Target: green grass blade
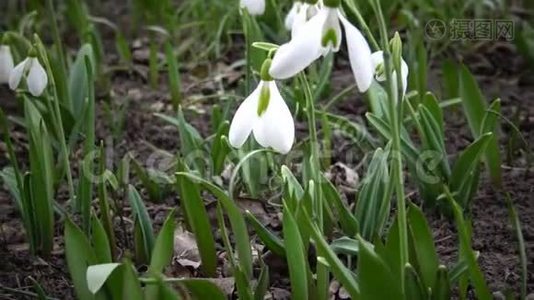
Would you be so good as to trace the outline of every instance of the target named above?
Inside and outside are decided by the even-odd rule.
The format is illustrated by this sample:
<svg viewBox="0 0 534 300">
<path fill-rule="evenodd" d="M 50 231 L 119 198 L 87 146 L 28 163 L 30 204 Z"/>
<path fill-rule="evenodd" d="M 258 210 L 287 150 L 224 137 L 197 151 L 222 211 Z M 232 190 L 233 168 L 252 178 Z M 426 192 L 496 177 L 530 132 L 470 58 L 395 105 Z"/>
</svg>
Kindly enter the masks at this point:
<svg viewBox="0 0 534 300">
<path fill-rule="evenodd" d="M 353 239 L 346 237 L 342 237 L 340 238 L 335 240 L 330 243 L 330 248 L 337 254 L 343 254 L 353 256 L 357 256 L 359 251 L 359 244 L 358 240 Z"/>
<path fill-rule="evenodd" d="M 83 232 L 71 220 L 67 218 L 65 222 L 65 252 L 68 269 L 73 283 L 77 298 L 81 300 L 89 300 L 94 298 L 87 285 L 86 271 L 88 266 L 96 264 L 97 262 L 96 256 L 89 241 Z"/>
<path fill-rule="evenodd" d="M 428 299 L 428 294 L 419 276 L 413 267 L 409 263 L 405 267 L 405 278 L 404 283 L 405 299 L 414 300 L 424 300 Z"/>
<path fill-rule="evenodd" d="M 326 203 L 332 206 L 332 210 L 336 211 L 339 222 L 344 233 L 349 236 L 354 237 L 359 231 L 359 225 L 358 221 L 354 216 L 349 207 L 343 202 L 339 193 L 331 182 L 322 175 L 321 191 L 322 191 L 324 199 Z"/>
<path fill-rule="evenodd" d="M 101 176 L 98 185 L 98 200 L 100 211 L 100 218 L 108 239 L 112 258 L 116 257 L 117 249 L 115 235 L 109 205 L 109 199 L 108 201 L 106 182 L 108 181 L 105 175 L 107 170 L 105 164 L 105 150 L 102 142 L 100 146 L 99 167 L 99 176 Z"/>
<path fill-rule="evenodd" d="M 283 165 L 281 168 L 281 175 L 284 182 L 285 183 L 284 194 L 285 199 L 301 199 L 304 194 L 304 190 L 300 183 L 291 171 L 287 166 Z M 293 210 L 296 208 L 296 204 L 289 200 L 288 204 Z"/>
<path fill-rule="evenodd" d="M 228 194 L 218 187 L 206 180 L 190 173 L 178 172 L 176 176 L 185 176 L 194 181 L 200 183 L 216 197 L 221 203 L 228 216 L 234 234 L 239 261 L 240 266 L 241 265 L 246 278 L 252 278 L 252 256 L 249 236 L 244 217 L 236 204 L 228 195 Z"/>
<path fill-rule="evenodd" d="M 155 242 L 150 262 L 149 269 L 150 272 L 156 274 L 160 274 L 169 263 L 170 263 L 174 253 L 174 235 L 175 229 L 174 210 L 169 213 L 166 219 Z M 162 297 L 159 289 L 155 286 L 148 286 L 145 290 L 145 297 L 148 299 L 158 299 Z"/>
<path fill-rule="evenodd" d="M 223 300 L 227 299 L 223 293 L 216 285 L 211 282 L 207 280 L 197 279 L 186 279 L 178 281 L 191 293 L 194 299 L 206 299 Z"/>
<path fill-rule="evenodd" d="M 266 264 L 261 261 L 261 271 L 259 276 L 258 281 L 254 290 L 254 300 L 261 300 L 265 299 L 265 297 L 269 288 L 269 268 Z"/>
<path fill-rule="evenodd" d="M 92 81 L 89 81 L 89 71 L 94 74 L 95 66 L 95 60 L 93 48 L 90 44 L 84 44 L 78 52 L 75 60 L 70 69 L 68 84 L 68 88 L 70 100 L 69 107 L 75 119 L 81 121 L 84 119 L 82 113 L 87 104 L 87 100 L 89 96 L 89 89 L 91 89 Z M 89 58 L 90 62 L 91 70 L 88 70 L 86 63 L 86 58 Z"/>
<path fill-rule="evenodd" d="M 516 208 L 514 206 L 509 194 L 506 194 L 507 203 L 509 212 L 510 219 L 512 223 L 518 242 L 518 246 L 521 268 L 521 299 L 526 299 L 527 287 L 528 273 L 527 264 L 528 266 L 526 251 L 525 242 L 521 227 L 521 224 L 517 212 Z"/>
<path fill-rule="evenodd" d="M 181 103 L 181 86 L 179 68 L 178 62 L 171 43 L 168 39 L 164 44 L 167 64 L 167 68 L 169 79 L 169 86 L 171 93 L 171 98 L 173 105 L 174 109 L 178 109 Z"/>
<path fill-rule="evenodd" d="M 441 173 L 443 178 L 449 178 L 450 174 L 450 167 L 447 158 L 447 153 L 445 148 L 444 133 L 442 126 L 443 123 L 435 118 L 435 113 L 431 112 L 426 106 L 420 105 L 419 110 L 422 128 L 424 131 L 424 136 L 427 143 L 427 147 L 431 150 L 439 152 L 441 156 L 440 162 L 441 168 Z"/>
<path fill-rule="evenodd" d="M 480 135 L 482 122 L 486 108 L 486 104 L 484 98 L 474 77 L 465 65 L 462 65 L 460 70 L 459 93 L 462 100 L 463 107 L 470 127 L 474 137 L 476 138 Z"/>
<path fill-rule="evenodd" d="M 500 165 L 500 157 L 498 144 L 496 135 L 497 125 L 497 115 L 491 111 L 500 112 L 500 101 L 494 101 L 489 109 L 482 93 L 474 77 L 469 71 L 466 66 L 462 66 L 460 73 L 460 93 L 465 113 L 474 138 L 478 138 L 489 131 L 494 133 L 494 140 L 489 143 L 488 148 L 485 153 L 486 163 L 492 179 L 495 184 L 500 185 L 502 180 Z"/>
<path fill-rule="evenodd" d="M 92 155 L 95 149 L 95 100 L 93 82 L 93 68 L 91 65 L 90 54 L 85 54 L 78 57 L 79 63 L 85 66 L 79 71 L 84 73 L 81 79 L 85 80 L 85 84 L 82 82 L 76 82 L 77 86 L 73 86 L 70 88 L 82 90 L 85 89 L 83 96 L 82 102 L 77 105 L 83 105 L 84 109 L 80 108 L 80 112 L 83 111 L 85 116 L 77 116 L 83 121 L 85 140 L 83 148 L 83 154 L 85 158 L 82 163 L 82 167 L 80 171 L 81 176 L 79 180 L 79 189 L 77 201 L 80 205 L 83 225 L 83 229 L 89 233 L 91 219 L 90 212 L 91 205 L 93 198 L 93 178 L 95 171 L 94 163 Z"/>
<path fill-rule="evenodd" d="M 447 99 L 456 98 L 460 96 L 459 89 L 459 78 L 458 67 L 455 63 L 450 60 L 446 60 L 442 66 L 442 70 L 444 86 L 444 94 Z"/>
<path fill-rule="evenodd" d="M 238 265 L 234 267 L 234 272 L 235 284 L 236 286 L 238 299 L 248 300 L 252 300 L 253 298 L 250 281 L 242 270 L 240 265 Z"/>
<path fill-rule="evenodd" d="M 421 278 L 427 288 L 434 286 L 436 273 L 439 265 L 439 260 L 434 243 L 432 233 L 422 211 L 418 207 L 411 203 L 410 206 L 407 217 L 410 231 L 416 244 L 414 248 L 415 249 L 417 264 Z"/>
<path fill-rule="evenodd" d="M 371 247 L 371 245 L 360 237 L 358 237 L 360 244 L 359 248 L 358 271 L 358 277 L 361 294 L 361 299 L 372 300 L 395 299 L 403 299 L 402 290 L 399 284 L 401 281 L 393 277 L 391 270 L 386 263 Z M 384 288 L 384 283 L 388 282 L 388 288 Z"/>
<path fill-rule="evenodd" d="M 107 263 L 103 264 L 92 265 L 88 267 L 86 273 L 87 285 L 89 290 L 92 294 L 96 294 L 102 287 L 111 275 L 113 271 L 117 269 L 122 264 L 116 263 Z"/>
<path fill-rule="evenodd" d="M 487 285 L 482 272 L 476 260 L 476 258 L 471 246 L 470 236 L 466 222 L 464 219 L 463 213 L 460 207 L 453 198 L 449 191 L 445 191 L 453 210 L 456 222 L 460 244 L 461 251 L 468 265 L 469 274 L 477 295 L 477 298 L 483 300 L 488 300 L 492 299 L 492 295 Z"/>
<path fill-rule="evenodd" d="M 283 221 L 283 225 L 284 243 L 289 271 L 291 286 L 291 294 L 293 299 L 309 299 L 307 276 L 303 275 L 307 273 L 307 257 L 299 230 L 299 227 L 294 217 L 285 203 L 284 202 Z"/>
<path fill-rule="evenodd" d="M 10 191 L 14 197 L 19 203 L 19 207 L 24 215 L 24 205 L 25 201 L 23 193 L 23 173 L 21 173 L 18 162 L 9 133 L 9 129 L 6 117 L 2 109 L 0 107 L 0 128 L 2 132 L 7 149 L 7 153 L 11 164 L 13 169 L 13 177 L 15 178 L 16 186 L 13 184 L 8 184 Z M 11 180 L 6 180 L 5 175 L 10 173 L 6 173 L 6 169 L 2 170 L 2 177 L 6 183 Z"/>
<path fill-rule="evenodd" d="M 284 242 L 277 236 L 263 225 L 250 211 L 246 211 L 245 214 L 246 219 L 248 222 L 254 229 L 256 233 L 265 246 L 273 253 L 281 257 L 285 257 L 285 251 Z"/>
<path fill-rule="evenodd" d="M 490 133 L 486 133 L 479 138 L 463 151 L 455 163 L 451 174 L 451 178 L 449 184 L 451 190 L 458 193 L 464 190 L 469 183 L 473 173 L 476 172 L 476 168 L 480 163 L 480 159 L 484 152 L 488 143 L 494 134 Z M 467 195 L 458 195 L 459 199 L 462 199 L 462 204 L 463 206 L 467 205 Z"/>
<path fill-rule="evenodd" d="M 481 130 L 480 135 L 489 132 L 493 132 L 493 136 L 489 142 L 486 150 L 485 157 L 485 163 L 488 169 L 493 183 L 500 187 L 502 183 L 502 171 L 501 167 L 502 161 L 499 149 L 498 135 L 499 127 L 499 116 L 501 116 L 501 102 L 499 98 L 491 104 L 486 112 L 482 121 Z"/>
<path fill-rule="evenodd" d="M 165 190 L 166 186 L 164 186 L 165 182 L 159 182 L 158 178 L 156 178 L 156 174 L 150 172 L 150 170 L 146 169 L 136 160 L 132 159 L 132 163 L 133 169 L 136 175 L 141 181 L 148 194 L 150 200 L 158 203 L 162 201 L 165 196 L 167 191 Z"/>
<path fill-rule="evenodd" d="M 214 277 L 216 272 L 217 261 L 217 257 L 215 245 L 215 240 L 213 236 L 211 224 L 202 198 L 201 197 L 199 187 L 190 178 L 177 176 L 177 188 L 179 192 L 181 204 L 184 210 L 190 227 L 195 236 L 197 242 L 202 264 L 202 270 L 207 276 Z M 179 170 L 185 171 L 185 166 L 179 161 Z"/>
<path fill-rule="evenodd" d="M 225 158 L 232 150 L 228 143 L 227 138 L 223 136 L 228 133 L 230 123 L 227 121 L 223 121 L 220 125 L 215 137 L 212 143 L 211 151 L 211 155 L 213 166 L 213 174 L 219 175 L 223 171 L 224 167 Z"/>
<path fill-rule="evenodd" d="M 105 263 L 112 263 L 112 257 L 109 240 L 106 232 L 102 224 L 99 219 L 95 216 L 93 216 L 91 224 L 92 240 L 93 245 L 95 250 L 95 254 L 98 262 L 102 264 Z"/>
<path fill-rule="evenodd" d="M 387 216 L 389 216 L 391 196 L 388 192 L 390 178 L 387 159 L 390 154 L 379 147 L 374 153 L 368 169 L 368 172 L 363 180 L 363 184 L 358 195 L 358 199 L 355 212 L 355 216 L 358 221 L 360 233 L 364 238 L 371 239 L 376 235 L 381 235 Z"/>
<path fill-rule="evenodd" d="M 312 237 L 318 250 L 324 257 L 336 279 L 340 282 L 353 300 L 360 299 L 360 289 L 358 283 L 350 270 L 346 268 L 344 264 L 330 248 L 330 247 L 317 227 L 313 222 L 307 212 L 303 210 L 304 218 L 304 226 L 306 226 Z M 304 274 L 300 275 L 304 277 Z"/>
<path fill-rule="evenodd" d="M 451 299 L 451 289 L 449 275 L 446 267 L 441 265 L 437 270 L 435 284 L 432 290 L 432 300 L 447 300 Z"/>
<path fill-rule="evenodd" d="M 451 284 L 453 284 L 457 282 L 463 274 L 464 275 L 467 271 L 468 273 L 468 266 L 466 261 L 465 260 L 461 260 L 455 265 L 454 266 L 449 273 L 449 276 Z"/>
<path fill-rule="evenodd" d="M 140 241 L 142 248 L 144 254 L 146 254 L 146 258 L 150 259 L 153 247 L 154 247 L 154 236 L 151 221 L 147 211 L 139 194 L 133 185 L 128 185 L 128 197 L 131 204 L 132 210 L 134 214 L 137 225 Z"/>
<path fill-rule="evenodd" d="M 122 287 L 124 294 L 122 299 L 135 300 L 144 300 L 144 294 L 139 281 L 134 267 L 129 260 L 124 260 L 123 265 L 124 263 L 123 280 Z"/>
<path fill-rule="evenodd" d="M 174 215 L 175 215 L 174 210 L 169 213 L 166 219 L 155 242 L 150 263 L 150 267 L 151 271 L 156 272 L 161 272 L 170 262 L 174 252 L 174 238 L 175 224 Z"/>
<path fill-rule="evenodd" d="M 25 113 L 29 135 L 29 146 L 31 181 L 31 198 L 30 198 L 32 210 L 30 210 L 34 217 L 36 227 L 32 230 L 35 234 L 37 244 L 34 249 L 46 256 L 50 255 L 53 245 L 54 226 L 53 207 L 53 196 L 54 192 L 53 181 L 54 176 L 51 140 L 42 117 L 35 105 L 28 98 L 24 98 L 25 108 Z"/>
</svg>

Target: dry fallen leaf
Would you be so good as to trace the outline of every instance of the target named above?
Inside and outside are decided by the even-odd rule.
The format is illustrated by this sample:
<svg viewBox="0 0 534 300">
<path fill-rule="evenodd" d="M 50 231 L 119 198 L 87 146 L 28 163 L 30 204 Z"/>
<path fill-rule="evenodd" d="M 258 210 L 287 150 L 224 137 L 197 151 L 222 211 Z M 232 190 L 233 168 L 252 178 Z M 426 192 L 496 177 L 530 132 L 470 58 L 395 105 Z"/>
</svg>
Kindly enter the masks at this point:
<svg viewBox="0 0 534 300">
<path fill-rule="evenodd" d="M 266 299 L 281 300 L 287 300 L 291 299 L 291 294 L 289 290 L 274 287 L 270 289 L 271 293 L 271 297 L 270 299 L 267 295 L 265 298 Z"/>
<path fill-rule="evenodd" d="M 177 228 L 175 231 L 174 246 L 174 260 L 182 266 L 187 267 L 191 267 L 197 269 L 200 267 L 201 261 L 199 252 L 195 237 L 192 233 L 181 228 Z"/>
<path fill-rule="evenodd" d="M 356 193 L 360 182 L 359 176 L 357 172 L 341 162 L 337 162 L 336 164 L 332 165 L 329 169 L 325 174 L 326 178 L 334 184 L 343 194 L 351 195 Z"/>
</svg>

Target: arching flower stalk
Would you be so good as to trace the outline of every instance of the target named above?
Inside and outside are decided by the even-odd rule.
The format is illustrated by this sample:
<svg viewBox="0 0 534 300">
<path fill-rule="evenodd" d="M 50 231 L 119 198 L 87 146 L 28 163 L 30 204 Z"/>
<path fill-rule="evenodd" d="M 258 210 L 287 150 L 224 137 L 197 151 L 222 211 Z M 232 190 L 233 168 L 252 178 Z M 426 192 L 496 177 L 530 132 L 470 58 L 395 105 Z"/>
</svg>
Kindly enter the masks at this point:
<svg viewBox="0 0 534 300">
<path fill-rule="evenodd" d="M 256 141 L 263 147 L 270 147 L 280 153 L 285 154 L 289 152 L 294 142 L 295 129 L 293 118 L 290 111 L 281 95 L 275 82 L 268 72 L 271 63 L 271 59 L 267 59 L 262 66 L 261 76 L 261 80 L 257 87 L 243 102 L 237 110 L 232 120 L 229 132 L 229 141 L 232 146 L 239 149 L 245 142 L 252 131 Z"/>
<path fill-rule="evenodd" d="M 340 4 L 340 0 L 324 0 L 323 5 L 317 13 L 317 14 L 299 28 L 296 33 L 289 42 L 281 46 L 275 54 L 270 71 L 270 75 L 276 79 L 286 79 L 294 76 L 303 70 L 320 57 L 332 52 L 338 52 L 342 42 L 342 38 L 341 23 L 345 30 L 350 63 L 359 91 L 364 93 L 370 86 L 373 79 L 374 71 L 371 60 L 371 51 L 367 42 L 359 30 L 348 21 L 342 14 L 339 8 Z"/>
<path fill-rule="evenodd" d="M 14 67 L 14 63 L 10 48 L 8 45 L 0 45 L 0 84 L 5 84 L 9 82 L 9 77 Z"/>
<path fill-rule="evenodd" d="M 264 14 L 265 12 L 266 5 L 265 0 L 240 0 L 240 6 L 242 9 L 246 9 L 250 15 L 255 16 L 259 16 Z"/>
<path fill-rule="evenodd" d="M 9 85 L 12 90 L 15 90 L 19 85 L 23 77 L 25 77 L 27 85 L 29 91 L 33 96 L 37 97 L 41 95 L 45 89 L 48 83 L 48 78 L 46 72 L 40 63 L 36 55 L 35 51 L 32 50 L 27 58 L 18 64 L 11 72 L 9 78 Z"/>
</svg>

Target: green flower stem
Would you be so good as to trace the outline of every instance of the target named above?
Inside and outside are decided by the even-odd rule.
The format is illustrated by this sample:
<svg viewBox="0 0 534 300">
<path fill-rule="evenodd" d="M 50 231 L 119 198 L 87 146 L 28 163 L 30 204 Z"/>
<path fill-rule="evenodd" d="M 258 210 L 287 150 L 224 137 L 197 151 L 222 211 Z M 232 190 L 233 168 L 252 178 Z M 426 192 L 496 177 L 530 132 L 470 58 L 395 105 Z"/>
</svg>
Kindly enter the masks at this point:
<svg viewBox="0 0 534 300">
<path fill-rule="evenodd" d="M 303 88 L 306 101 L 306 113 L 308 121 L 308 127 L 310 138 L 312 161 L 312 178 L 319 184 L 319 174 L 320 170 L 318 140 L 318 136 L 316 127 L 315 108 L 313 103 L 314 99 L 312 94 L 310 85 L 305 74 L 300 72 L 299 79 Z M 321 220 L 317 220 L 322 222 L 322 214 L 318 212 L 321 211 L 322 213 L 322 207 L 318 203 L 317 208 L 317 213 L 320 214 L 316 217 L 321 217 Z M 318 223 L 320 224 L 320 228 L 322 231 L 322 223 Z"/>
<path fill-rule="evenodd" d="M 314 99 L 310 85 L 305 74 L 302 71 L 299 76 L 300 81 L 303 88 L 306 101 L 306 111 L 308 122 L 311 149 L 311 161 L 312 177 L 315 184 L 314 188 L 309 191 L 315 193 L 313 198 L 315 199 L 315 216 L 314 216 L 321 234 L 324 234 L 323 199 L 320 182 L 321 182 L 320 171 L 319 148 L 317 131 L 316 126 Z M 317 274 L 317 291 L 318 299 L 322 299 L 321 295 L 328 295 L 329 281 L 329 269 L 323 266 L 318 261 Z M 323 256 L 323 253 L 318 253 L 318 256 Z"/>
<path fill-rule="evenodd" d="M 57 131 L 57 135 L 60 143 L 61 156 L 62 156 L 67 178 L 69 195 L 71 201 L 77 202 L 75 195 L 71 169 L 70 167 L 69 154 L 67 147 L 59 103 L 59 98 L 53 73 L 48 59 L 46 50 L 43 45 L 41 40 L 36 35 L 35 39 L 37 44 L 39 55 L 42 60 L 48 76 L 50 89 L 52 92 L 53 101 L 52 102 L 48 94 L 45 94 L 45 98 L 47 102 L 47 106 L 52 109 L 51 114 L 54 127 Z"/>
<path fill-rule="evenodd" d="M 247 95 L 251 92 L 250 86 L 251 76 L 252 78 L 251 69 L 251 39 L 250 35 L 252 18 L 251 17 L 246 9 L 242 9 L 243 27 L 243 32 L 245 40 L 245 51 L 246 61 L 245 70 L 246 68 L 245 75 L 245 92 Z"/>
<path fill-rule="evenodd" d="M 393 70 L 393 66 L 391 54 L 389 47 L 388 37 L 388 33 L 383 13 L 378 0 L 372 1 L 378 19 L 383 52 L 384 54 L 384 65 L 386 70 L 387 84 L 387 92 L 389 100 L 389 120 L 391 124 L 393 141 L 392 148 L 393 152 L 392 161 L 392 175 L 396 193 L 399 228 L 400 254 L 401 286 L 404 290 L 404 267 L 409 260 L 408 240 L 406 214 L 406 209 L 404 185 L 404 181 L 402 172 L 403 168 L 401 149 L 401 145 L 399 115 L 399 111 L 397 105 L 401 106 L 399 100 L 399 92 L 395 88 L 392 76 Z M 400 72 L 397 72 L 398 76 L 401 76 Z"/>
<path fill-rule="evenodd" d="M 55 11 L 53 4 L 53 0 L 47 0 L 46 2 L 49 18 L 50 25 L 52 30 L 52 34 L 57 53 L 58 58 L 60 65 L 59 71 L 60 70 L 62 78 L 66 78 L 66 70 L 67 66 L 63 49 L 63 44 L 57 24 L 57 19 Z M 62 97 L 65 97 L 65 101 L 66 99 L 67 93 L 64 86 L 60 86 Z M 70 108 L 72 104 L 70 99 L 64 103 Z"/>
</svg>

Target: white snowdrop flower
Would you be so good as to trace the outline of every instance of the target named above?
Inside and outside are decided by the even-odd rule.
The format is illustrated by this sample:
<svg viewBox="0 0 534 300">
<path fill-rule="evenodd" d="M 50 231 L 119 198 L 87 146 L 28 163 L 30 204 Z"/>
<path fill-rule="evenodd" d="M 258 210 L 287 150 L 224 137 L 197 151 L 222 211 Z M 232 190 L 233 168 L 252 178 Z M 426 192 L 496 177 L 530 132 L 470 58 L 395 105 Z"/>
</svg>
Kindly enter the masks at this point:
<svg viewBox="0 0 534 300">
<path fill-rule="evenodd" d="M 371 59 L 375 75 L 375 79 L 380 82 L 386 81 L 387 77 L 385 72 L 383 51 L 377 51 L 371 54 Z M 407 82 L 409 73 L 409 69 L 407 63 L 401 58 L 401 77 L 402 81 L 403 95 L 406 93 L 407 87 Z M 396 76 L 396 71 L 393 71 L 391 77 L 396 88 L 397 81 Z"/>
<path fill-rule="evenodd" d="M 9 82 L 9 78 L 10 74 L 14 67 L 13 57 L 12 56 L 11 51 L 9 46 L 5 45 L 0 45 L 0 84 L 4 84 Z"/>
<path fill-rule="evenodd" d="M 250 15 L 255 16 L 263 15 L 265 12 L 266 5 L 265 0 L 240 0 L 240 7 L 246 9 Z"/>
<path fill-rule="evenodd" d="M 310 4 L 299 1 L 294 2 L 292 7 L 285 19 L 285 26 L 287 30 L 291 30 L 292 36 L 295 36 L 298 32 L 309 19 L 316 15 L 319 10 L 317 4 Z"/>
<path fill-rule="evenodd" d="M 229 131 L 229 141 L 232 146 L 239 149 L 245 142 L 252 131 L 256 141 L 263 147 L 270 147 L 280 153 L 285 154 L 289 152 L 294 142 L 295 130 L 294 121 L 291 112 L 283 99 L 275 82 L 268 74 L 268 70 L 271 60 L 267 60 L 262 68 L 262 79 L 255 90 L 244 100 L 237 110 L 232 120 Z"/>
<path fill-rule="evenodd" d="M 324 0 L 323 5 L 317 13 L 298 30 L 297 34 L 293 35 L 291 41 L 281 46 L 277 51 L 274 57 L 270 71 L 270 75 L 276 79 L 286 79 L 296 75 L 303 70 L 321 56 L 327 54 L 332 51 L 338 52 L 342 41 L 341 23 L 345 30 L 350 63 L 359 91 L 364 92 L 369 88 L 372 82 L 374 71 L 371 60 L 371 51 L 367 42 L 359 30 L 354 26 L 344 17 L 339 9 L 339 0 Z"/>
<path fill-rule="evenodd" d="M 26 81 L 29 92 L 34 96 L 39 96 L 42 94 L 48 83 L 48 80 L 46 72 L 40 63 L 37 57 L 31 55 L 25 59 L 14 68 L 10 74 L 9 81 L 9 85 L 12 90 L 15 90 L 19 85 L 21 81 L 22 77 L 26 77 Z"/>
</svg>

